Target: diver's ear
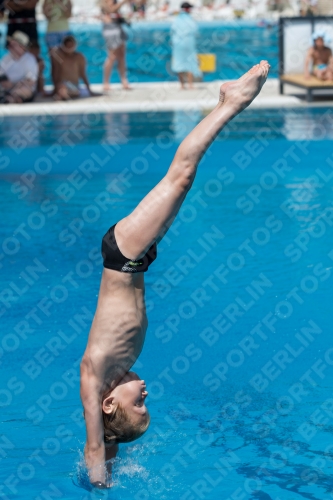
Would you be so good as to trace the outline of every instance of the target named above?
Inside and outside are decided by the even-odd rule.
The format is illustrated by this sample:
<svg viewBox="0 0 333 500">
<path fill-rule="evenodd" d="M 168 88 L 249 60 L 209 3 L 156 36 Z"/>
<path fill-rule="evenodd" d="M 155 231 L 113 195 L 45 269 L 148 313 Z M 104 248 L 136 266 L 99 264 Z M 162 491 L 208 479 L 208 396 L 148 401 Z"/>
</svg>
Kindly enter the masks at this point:
<svg viewBox="0 0 333 500">
<path fill-rule="evenodd" d="M 115 409 L 115 407 L 114 396 L 108 396 L 103 400 L 102 407 L 103 411 L 107 414 L 111 414 Z"/>
</svg>

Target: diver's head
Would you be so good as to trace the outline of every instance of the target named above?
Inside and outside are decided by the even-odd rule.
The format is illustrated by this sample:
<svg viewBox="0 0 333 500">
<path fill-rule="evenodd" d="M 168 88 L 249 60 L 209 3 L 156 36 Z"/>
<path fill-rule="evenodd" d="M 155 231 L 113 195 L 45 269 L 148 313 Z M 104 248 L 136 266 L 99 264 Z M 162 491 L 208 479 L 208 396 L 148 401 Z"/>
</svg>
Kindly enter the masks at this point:
<svg viewBox="0 0 333 500">
<path fill-rule="evenodd" d="M 150 417 L 147 409 L 145 405 L 145 400 L 148 394 L 146 390 L 145 382 L 138 377 L 134 372 L 128 372 L 122 379 L 117 386 L 108 393 L 103 399 L 102 405 L 104 428 L 104 436 L 106 442 L 130 442 L 140 437 L 148 428 L 150 421 Z"/>
</svg>

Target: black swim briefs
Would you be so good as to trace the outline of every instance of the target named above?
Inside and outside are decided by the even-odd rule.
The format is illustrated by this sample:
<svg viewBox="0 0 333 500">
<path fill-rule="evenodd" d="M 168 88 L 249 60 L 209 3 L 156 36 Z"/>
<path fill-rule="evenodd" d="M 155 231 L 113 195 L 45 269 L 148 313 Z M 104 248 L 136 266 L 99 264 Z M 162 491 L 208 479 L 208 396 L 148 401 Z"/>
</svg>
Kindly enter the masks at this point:
<svg viewBox="0 0 333 500">
<path fill-rule="evenodd" d="M 152 262 L 156 259 L 157 253 L 157 247 L 156 242 L 152 245 L 144 256 L 138 260 L 131 260 L 125 257 L 120 251 L 117 244 L 114 233 L 115 225 L 113 225 L 104 236 L 102 240 L 102 248 L 103 264 L 105 268 L 127 273 L 146 272 Z"/>
</svg>

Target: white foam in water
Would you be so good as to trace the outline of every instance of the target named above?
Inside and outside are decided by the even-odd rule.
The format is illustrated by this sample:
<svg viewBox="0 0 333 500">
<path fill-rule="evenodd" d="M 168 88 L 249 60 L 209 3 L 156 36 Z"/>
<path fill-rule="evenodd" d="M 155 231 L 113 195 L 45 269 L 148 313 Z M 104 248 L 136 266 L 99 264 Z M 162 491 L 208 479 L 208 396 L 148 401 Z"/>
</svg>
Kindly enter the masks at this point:
<svg viewBox="0 0 333 500">
<path fill-rule="evenodd" d="M 125 454 L 121 452 L 120 456 L 105 463 L 107 469 L 109 464 L 112 468 L 112 478 L 108 477 L 107 485 L 114 487 L 125 487 L 125 482 L 127 485 L 129 480 L 132 484 L 139 480 L 141 485 L 143 481 L 148 481 L 150 472 L 137 462 L 138 456 L 143 454 L 145 446 L 143 445 L 136 445 L 126 449 Z M 73 479 L 73 483 L 77 486 L 91 492 L 91 494 L 88 498 L 96 499 L 99 498 L 108 498 L 108 491 L 104 490 L 100 490 L 93 488 L 90 482 L 87 469 L 85 463 L 83 454 L 80 450 L 79 455 L 79 460 L 76 465 L 76 469 Z M 136 455 L 136 460 L 131 456 L 134 452 Z M 104 467 L 102 464 L 100 467 Z"/>
</svg>

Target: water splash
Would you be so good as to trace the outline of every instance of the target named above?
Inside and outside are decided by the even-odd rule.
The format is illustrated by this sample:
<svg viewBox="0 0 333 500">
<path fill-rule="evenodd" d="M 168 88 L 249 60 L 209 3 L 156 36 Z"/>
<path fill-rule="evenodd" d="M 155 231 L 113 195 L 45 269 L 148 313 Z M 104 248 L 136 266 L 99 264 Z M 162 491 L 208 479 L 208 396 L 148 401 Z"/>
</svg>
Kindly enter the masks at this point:
<svg viewBox="0 0 333 500">
<path fill-rule="evenodd" d="M 107 483 L 108 488 L 123 488 L 128 485 L 129 481 L 132 485 L 138 482 L 138 485 L 142 485 L 142 481 L 148 480 L 149 476 L 149 471 L 137 462 L 138 458 L 144 454 L 145 445 L 136 445 L 135 446 L 129 447 L 122 451 L 119 456 L 106 462 L 105 465 L 99 465 L 107 471 Z M 94 488 L 90 481 L 83 454 L 80 450 L 79 455 L 79 459 L 75 467 L 75 471 L 73 477 L 73 483 L 77 486 L 86 490 L 94 494 L 94 496 L 90 496 L 87 498 L 108 498 L 108 491 Z M 136 453 L 136 458 L 133 458 L 133 453 Z M 112 477 L 110 472 L 112 469 Z"/>
</svg>

